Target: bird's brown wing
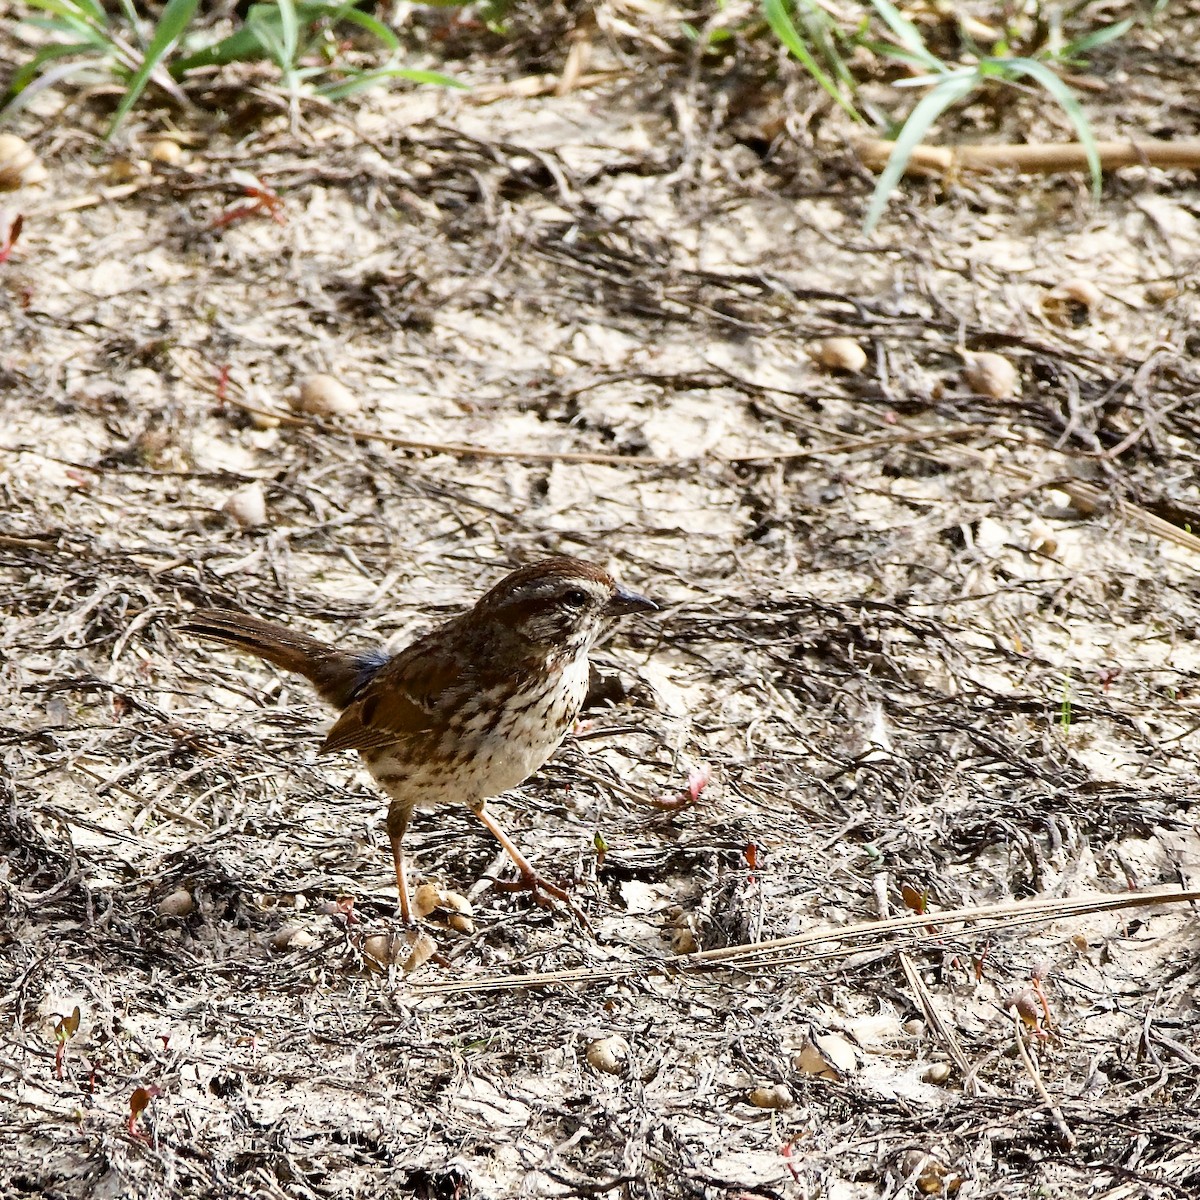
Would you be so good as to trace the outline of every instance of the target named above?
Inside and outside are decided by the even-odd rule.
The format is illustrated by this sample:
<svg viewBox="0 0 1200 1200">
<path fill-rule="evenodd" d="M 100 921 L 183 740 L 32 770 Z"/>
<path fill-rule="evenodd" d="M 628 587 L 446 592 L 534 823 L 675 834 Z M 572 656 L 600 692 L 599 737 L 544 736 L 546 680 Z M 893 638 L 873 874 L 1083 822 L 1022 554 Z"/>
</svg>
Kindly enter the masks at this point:
<svg viewBox="0 0 1200 1200">
<path fill-rule="evenodd" d="M 440 712 L 441 702 L 448 690 L 454 689 L 463 673 L 464 655 L 455 652 L 454 638 L 447 639 L 445 626 L 435 632 L 441 636 L 432 645 L 428 634 L 384 665 L 342 712 L 323 742 L 319 752 L 328 753 L 348 749 L 363 750 L 395 743 L 439 729 L 446 719 Z"/>
</svg>

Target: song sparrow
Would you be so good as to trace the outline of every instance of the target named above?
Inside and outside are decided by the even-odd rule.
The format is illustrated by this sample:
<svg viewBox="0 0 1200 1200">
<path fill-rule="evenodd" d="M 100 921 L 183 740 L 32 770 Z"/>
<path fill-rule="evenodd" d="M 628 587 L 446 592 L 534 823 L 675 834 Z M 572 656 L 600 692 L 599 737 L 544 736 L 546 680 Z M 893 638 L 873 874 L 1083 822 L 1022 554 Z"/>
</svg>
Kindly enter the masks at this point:
<svg viewBox="0 0 1200 1200">
<path fill-rule="evenodd" d="M 544 905 L 543 891 L 562 901 L 586 924 L 567 891 L 541 878 L 487 810 L 486 800 L 522 783 L 549 758 L 576 720 L 589 686 L 589 650 L 613 618 L 658 607 L 651 601 L 617 583 L 605 570 L 571 557 L 555 557 L 513 571 L 485 594 L 470 611 L 444 622 L 391 658 L 383 650 L 345 651 L 268 621 L 230 611 L 199 610 L 181 626 L 183 630 L 246 650 L 310 680 L 321 697 L 341 711 L 319 750 L 324 753 L 355 748 L 391 800 L 387 822 L 403 922 L 412 923 L 402 843 L 413 810 L 455 801 L 466 803 L 517 865 L 521 882 Z"/>
</svg>

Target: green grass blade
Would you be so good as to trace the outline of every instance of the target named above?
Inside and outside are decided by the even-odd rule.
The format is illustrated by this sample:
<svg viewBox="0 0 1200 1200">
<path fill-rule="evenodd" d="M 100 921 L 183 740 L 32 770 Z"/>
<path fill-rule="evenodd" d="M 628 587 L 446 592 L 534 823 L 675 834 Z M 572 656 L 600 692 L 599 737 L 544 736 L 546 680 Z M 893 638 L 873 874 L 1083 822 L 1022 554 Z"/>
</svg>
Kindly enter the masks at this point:
<svg viewBox="0 0 1200 1200">
<path fill-rule="evenodd" d="M 946 69 L 943 63 L 932 54 L 925 45 L 923 38 L 916 26 L 900 13 L 898 9 L 887 0 L 869 0 L 873 7 L 899 40 L 902 46 L 913 56 L 923 63 L 928 70 L 939 73 L 945 73 Z"/>
<path fill-rule="evenodd" d="M 7 95 L 12 98 L 25 89 L 40 72 L 45 63 L 71 55 L 91 53 L 95 48 L 94 42 L 58 43 L 44 47 L 28 62 L 18 69 L 10 82 Z"/>
<path fill-rule="evenodd" d="M 77 22 L 56 18 L 26 18 L 25 24 L 62 36 L 85 39 L 89 46 L 102 53 L 108 53 L 112 48 L 111 43 L 88 22 Z"/>
<path fill-rule="evenodd" d="M 249 9 L 244 26 L 218 42 L 178 59 L 172 64 L 172 76 L 179 78 L 188 71 L 204 66 L 223 66 L 233 62 L 270 58 L 277 62 L 287 51 L 281 28 L 281 14 L 276 4 L 256 4 Z M 394 52 L 401 47 L 393 32 L 370 16 L 344 4 L 332 4 L 317 0 L 292 5 L 299 22 L 305 26 L 323 17 L 342 17 L 367 29 L 381 39 Z"/>
<path fill-rule="evenodd" d="M 91 22 L 99 26 L 106 26 L 109 19 L 102 6 L 89 0 L 35 0 L 25 0 L 29 7 L 37 10 L 50 12 L 68 19 Z"/>
<path fill-rule="evenodd" d="M 271 59 L 282 72 L 291 68 L 291 61 L 288 57 L 284 37 L 277 22 L 266 18 L 248 22 L 248 27 L 253 34 L 259 53 L 253 57 L 265 57 Z"/>
<path fill-rule="evenodd" d="M 401 48 L 400 40 L 389 27 L 380 21 L 366 13 L 356 8 L 351 3 L 343 14 L 343 19 L 355 24 L 371 33 L 379 40 L 393 53 L 399 53 Z"/>
<path fill-rule="evenodd" d="M 105 138 L 111 138 L 140 96 L 155 68 L 186 29 L 194 16 L 199 0 L 168 0 L 154 31 L 140 66 L 133 76 L 109 127 Z"/>
<path fill-rule="evenodd" d="M 909 116 L 896 139 L 894 148 L 873 192 L 864 222 L 864 232 L 869 233 L 875 228 L 887 204 L 892 190 L 900 180 L 915 147 L 920 143 L 928 129 L 946 109 L 976 89 L 980 83 L 980 76 L 974 69 L 945 77 L 918 103 Z"/>
<path fill-rule="evenodd" d="M 929 70 L 929 64 L 926 56 L 911 53 L 905 48 L 890 42 L 880 42 L 873 39 L 862 38 L 858 44 L 880 57 L 906 63 L 923 70 Z M 943 78 L 948 72 L 944 64 L 939 63 L 936 71 L 932 71 L 928 77 Z M 912 81 L 908 79 L 893 81 L 892 86 L 908 86 Z"/>
<path fill-rule="evenodd" d="M 50 3 L 35 3 L 31 0 L 35 11 L 43 11 L 51 14 L 50 18 L 26 17 L 24 23 L 39 28 L 69 36 L 89 39 L 98 46 L 108 50 L 113 48 L 107 24 L 96 20 L 85 11 L 72 4 Z"/>
<path fill-rule="evenodd" d="M 266 57 L 266 52 L 258 35 L 256 26 L 248 16 L 246 25 L 234 33 L 213 44 L 178 59 L 171 65 L 171 73 L 177 79 L 189 70 L 205 66 L 223 66 L 236 61 L 248 61 Z"/>
<path fill-rule="evenodd" d="M 1077 99 L 1068 86 L 1043 62 L 1028 58 L 1009 58 L 1011 59 L 982 60 L 981 67 L 994 66 L 1001 67 L 1007 72 L 1029 76 L 1042 86 L 1057 102 L 1071 121 L 1084 148 L 1091 178 L 1093 199 L 1099 201 L 1102 188 L 1102 168 L 1097 144 L 1090 125 Z"/>
<path fill-rule="evenodd" d="M 284 59 L 279 65 L 287 67 L 294 67 L 298 56 L 300 23 L 296 7 L 295 0 L 277 0 Z"/>
<path fill-rule="evenodd" d="M 804 43 L 792 20 L 785 0 L 763 0 L 763 14 L 775 34 L 793 56 L 798 59 L 811 76 L 842 109 L 853 119 L 861 122 L 862 118 L 842 94 L 836 83 L 824 71 Z"/>
<path fill-rule="evenodd" d="M 856 89 L 856 82 L 838 49 L 836 38 L 837 28 L 827 13 L 813 0 L 796 0 L 797 5 L 802 4 L 804 9 L 803 19 L 806 32 L 821 53 L 829 69 L 852 96 Z"/>
<path fill-rule="evenodd" d="M 145 48 L 145 40 L 141 35 L 141 27 L 138 14 L 132 0 L 119 0 L 128 25 L 135 39 Z"/>
<path fill-rule="evenodd" d="M 1082 36 L 1066 44 L 1057 57 L 1063 59 L 1076 58 L 1096 48 L 1123 37 L 1136 22 L 1132 17 L 1125 19 Z"/>
<path fill-rule="evenodd" d="M 29 8 L 35 11 L 46 12 L 62 18 L 70 22 L 83 22 L 95 19 L 81 9 L 77 5 L 56 0 L 26 0 Z"/>
<path fill-rule="evenodd" d="M 27 105 L 37 94 L 74 75 L 85 71 L 93 65 L 89 60 L 62 63 L 45 71 L 36 79 L 8 100 L 0 109 L 0 118 L 7 118 Z"/>
</svg>

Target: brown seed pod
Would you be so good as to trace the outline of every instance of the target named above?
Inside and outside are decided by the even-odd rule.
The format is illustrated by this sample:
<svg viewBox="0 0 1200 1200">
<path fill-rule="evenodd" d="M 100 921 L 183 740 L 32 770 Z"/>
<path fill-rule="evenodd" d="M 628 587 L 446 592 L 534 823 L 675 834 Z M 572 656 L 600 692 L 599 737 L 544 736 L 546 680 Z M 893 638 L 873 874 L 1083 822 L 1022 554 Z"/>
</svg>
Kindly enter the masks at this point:
<svg viewBox="0 0 1200 1200">
<path fill-rule="evenodd" d="M 437 946 L 433 938 L 423 930 L 408 929 L 370 935 L 363 940 L 361 948 L 368 969 L 383 970 L 397 963 L 405 974 L 411 973 L 426 962 L 436 952 Z"/>
<path fill-rule="evenodd" d="M 349 416 L 358 412 L 361 407 L 359 400 L 346 386 L 333 376 L 326 374 L 316 374 L 303 379 L 291 404 L 297 411 L 318 417 L 336 417 Z"/>
<path fill-rule="evenodd" d="M 1028 1028 L 1036 1028 L 1043 1014 L 1043 1010 L 1037 992 L 1031 987 L 1026 987 L 1012 994 L 1007 1001 L 1006 1007 L 1017 1012 L 1023 1024 Z"/>
<path fill-rule="evenodd" d="M 447 910 L 446 923 L 449 928 L 461 934 L 468 935 L 474 932 L 473 907 L 465 896 L 455 892 L 448 891 L 443 894 L 443 907 Z"/>
<path fill-rule="evenodd" d="M 120 185 L 133 182 L 141 178 L 146 174 L 148 167 L 144 160 L 136 160 L 121 156 L 113 159 L 109 162 L 105 170 L 105 178 L 108 183 L 115 185 Z"/>
<path fill-rule="evenodd" d="M 810 354 L 817 364 L 828 370 L 856 374 L 864 370 L 868 362 L 867 354 L 857 342 L 848 337 L 830 337 L 817 340 L 810 348 Z"/>
<path fill-rule="evenodd" d="M 838 1071 L 828 1062 L 814 1043 L 810 1040 L 806 1042 L 797 1054 L 793 1058 L 792 1063 L 793 1069 L 803 1074 L 834 1080 L 841 1078 Z"/>
<path fill-rule="evenodd" d="M 788 1087 L 783 1084 L 761 1084 L 752 1089 L 746 1096 L 747 1102 L 754 1107 L 775 1110 L 784 1110 L 792 1108 L 794 1103 L 793 1097 Z"/>
<path fill-rule="evenodd" d="M 459 893 L 446 890 L 432 883 L 425 883 L 417 888 L 413 897 L 413 909 L 418 919 L 432 919 L 443 923 L 449 928 L 459 933 L 468 934 L 474 933 L 473 908 L 469 900 Z"/>
<path fill-rule="evenodd" d="M 670 939 L 671 950 L 678 955 L 684 955 L 694 953 L 700 949 L 698 942 L 692 929 L 685 924 L 671 930 Z"/>
<path fill-rule="evenodd" d="M 1154 305 L 1164 305 L 1177 298 L 1180 294 L 1179 285 L 1172 279 L 1151 282 L 1145 285 L 1144 295 L 1147 302 Z"/>
<path fill-rule="evenodd" d="M 966 362 L 963 375 L 967 383 L 977 394 L 996 399 L 1008 399 L 1019 393 L 1019 374 L 1012 362 L 1000 355 L 990 352 L 970 353 L 965 354 Z"/>
<path fill-rule="evenodd" d="M 417 888 L 413 896 L 413 909 L 418 919 L 425 919 L 442 904 L 443 891 L 433 883 L 424 883 Z"/>
<path fill-rule="evenodd" d="M 182 165 L 186 157 L 185 153 L 180 145 L 175 141 L 165 138 L 154 141 L 149 150 L 149 157 L 152 162 L 159 165 L 173 167 Z"/>
<path fill-rule="evenodd" d="M 229 496 L 222 508 L 223 513 L 231 520 L 242 528 L 253 528 L 265 524 L 267 519 L 266 503 L 264 490 L 260 484 L 254 482 Z"/>
<path fill-rule="evenodd" d="M 164 917 L 179 918 L 189 915 L 195 908 L 194 898 L 189 890 L 185 888 L 180 888 L 173 891 L 158 902 L 157 909 L 158 914 Z"/>
<path fill-rule="evenodd" d="M 627 1040 L 618 1034 L 591 1041 L 587 1046 L 585 1052 L 586 1061 L 596 1070 L 605 1073 L 618 1075 L 623 1073 L 627 1067 L 630 1050 Z"/>
<path fill-rule="evenodd" d="M 48 173 L 30 146 L 22 139 L 12 134 L 0 133 L 0 191 L 12 191 L 21 187 L 43 182 L 47 177 Z"/>
<path fill-rule="evenodd" d="M 929 1065 L 923 1074 L 924 1081 L 938 1086 L 944 1083 L 950 1078 L 953 1068 L 949 1062 L 934 1062 Z"/>
<path fill-rule="evenodd" d="M 1077 327 L 1087 324 L 1103 304 L 1104 297 L 1096 285 L 1085 279 L 1077 278 L 1064 281 L 1042 296 L 1041 306 L 1044 316 L 1053 323 L 1065 327 Z"/>
</svg>

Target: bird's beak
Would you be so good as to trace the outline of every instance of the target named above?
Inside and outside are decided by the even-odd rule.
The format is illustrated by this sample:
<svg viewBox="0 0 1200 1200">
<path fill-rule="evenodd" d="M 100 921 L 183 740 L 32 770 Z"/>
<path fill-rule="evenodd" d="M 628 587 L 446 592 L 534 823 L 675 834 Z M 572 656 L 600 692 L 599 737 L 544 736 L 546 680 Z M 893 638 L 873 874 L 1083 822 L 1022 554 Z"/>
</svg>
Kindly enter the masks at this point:
<svg viewBox="0 0 1200 1200">
<path fill-rule="evenodd" d="M 620 584 L 616 584 L 614 593 L 605 606 L 605 613 L 610 616 L 619 616 L 639 612 L 657 611 L 658 605 L 646 597 L 627 588 Z"/>
</svg>

